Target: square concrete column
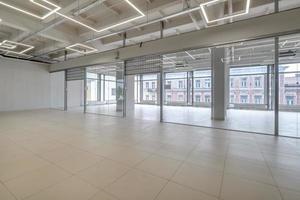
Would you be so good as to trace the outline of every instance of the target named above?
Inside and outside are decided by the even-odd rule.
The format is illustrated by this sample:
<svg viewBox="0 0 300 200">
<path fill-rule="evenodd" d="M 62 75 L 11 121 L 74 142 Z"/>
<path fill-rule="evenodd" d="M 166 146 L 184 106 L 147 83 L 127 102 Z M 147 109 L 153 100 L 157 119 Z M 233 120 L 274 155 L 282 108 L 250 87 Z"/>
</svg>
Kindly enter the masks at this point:
<svg viewBox="0 0 300 200">
<path fill-rule="evenodd" d="M 223 48 L 213 48 L 212 51 L 212 119 L 217 120 L 224 120 L 226 119 L 227 109 L 229 101 L 229 65 L 226 63 L 228 59 L 226 48 L 221 47 Z"/>
<path fill-rule="evenodd" d="M 121 112 L 123 111 L 123 107 L 124 103 L 123 105 L 124 97 L 123 91 L 124 83 L 124 72 L 122 68 L 123 67 L 119 67 L 116 72 L 116 104 L 117 102 L 116 110 L 117 112 Z"/>
<path fill-rule="evenodd" d="M 134 88 L 135 80 L 135 76 L 133 75 L 127 75 L 126 77 L 125 75 L 126 83 L 126 116 L 131 117 L 135 116 L 134 115 L 135 103 Z"/>
</svg>

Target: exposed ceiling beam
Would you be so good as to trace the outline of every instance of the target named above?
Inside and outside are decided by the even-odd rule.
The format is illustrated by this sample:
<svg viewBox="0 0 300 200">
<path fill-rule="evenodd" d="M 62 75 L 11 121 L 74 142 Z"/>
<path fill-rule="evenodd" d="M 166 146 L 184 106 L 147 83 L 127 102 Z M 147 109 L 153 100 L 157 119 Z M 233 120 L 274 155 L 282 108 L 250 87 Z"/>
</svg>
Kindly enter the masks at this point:
<svg viewBox="0 0 300 200">
<path fill-rule="evenodd" d="M 13 10 L 3 9 L 1 11 L 1 17 L 4 21 L 0 22 L 7 26 L 26 32 L 32 32 L 32 30 L 36 30 L 43 29 L 44 25 L 39 22 L 40 21 L 34 19 L 12 11 Z M 47 30 L 47 34 L 42 34 L 40 35 L 44 37 L 53 40 L 63 42 L 75 40 L 75 35 L 71 35 L 63 33 L 63 32 L 52 29 L 48 31 Z"/>
<path fill-rule="evenodd" d="M 124 60 L 139 56 L 161 53 L 174 52 L 189 49 L 214 46 L 226 43 L 241 42 L 249 39 L 270 37 L 276 35 L 281 35 L 300 32 L 300 8 L 295 9 L 258 17 L 219 26 L 212 27 L 205 29 L 180 35 L 161 39 L 144 43 L 142 47 L 136 45 L 95 54 L 77 58 L 51 65 L 51 71 L 63 70 L 64 69 L 81 66 L 92 65 L 116 61 L 116 55 L 119 59 Z"/>
</svg>

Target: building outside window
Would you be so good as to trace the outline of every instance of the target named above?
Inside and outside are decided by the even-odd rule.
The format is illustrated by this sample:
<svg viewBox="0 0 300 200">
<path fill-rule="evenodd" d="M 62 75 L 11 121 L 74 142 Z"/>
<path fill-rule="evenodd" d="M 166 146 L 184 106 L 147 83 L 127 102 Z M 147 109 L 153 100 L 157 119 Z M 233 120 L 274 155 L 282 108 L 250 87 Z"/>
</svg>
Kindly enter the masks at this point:
<svg viewBox="0 0 300 200">
<path fill-rule="evenodd" d="M 171 95 L 167 95 L 167 99 L 165 100 L 170 101 L 171 101 Z"/>
<path fill-rule="evenodd" d="M 201 96 L 200 95 L 196 95 L 195 97 L 195 101 L 198 103 L 199 102 L 201 102 Z"/>
<path fill-rule="evenodd" d="M 293 96 L 286 96 L 286 101 L 287 105 L 294 105 L 295 99 L 295 97 Z"/>
<path fill-rule="evenodd" d="M 195 86 L 196 88 L 200 88 L 201 86 L 201 81 L 200 80 L 196 80 L 195 82 Z"/>
<path fill-rule="evenodd" d="M 205 79 L 205 88 L 210 88 L 211 86 L 211 79 Z"/>
<path fill-rule="evenodd" d="M 247 86 L 247 79 L 248 78 L 245 77 L 241 78 L 241 86 L 242 88 L 246 88 Z"/>
<path fill-rule="evenodd" d="M 205 103 L 210 103 L 211 102 L 211 98 L 210 95 L 205 95 Z"/>
<path fill-rule="evenodd" d="M 152 82 L 152 89 L 155 89 L 156 87 L 155 82 Z"/>
<path fill-rule="evenodd" d="M 256 95 L 255 94 L 254 99 L 255 104 L 262 104 L 262 96 L 260 95 Z"/>
<path fill-rule="evenodd" d="M 248 103 L 248 95 L 241 95 L 240 98 L 240 102 L 243 103 Z"/>
<path fill-rule="evenodd" d="M 181 79 L 178 83 L 178 87 L 181 89 L 185 88 L 184 87 L 183 82 Z"/>
<path fill-rule="evenodd" d="M 184 99 L 183 100 L 183 95 L 178 95 L 178 101 L 183 101 Z"/>
<path fill-rule="evenodd" d="M 261 86 L 261 77 L 255 77 L 255 86 L 256 88 L 260 88 Z"/>
</svg>

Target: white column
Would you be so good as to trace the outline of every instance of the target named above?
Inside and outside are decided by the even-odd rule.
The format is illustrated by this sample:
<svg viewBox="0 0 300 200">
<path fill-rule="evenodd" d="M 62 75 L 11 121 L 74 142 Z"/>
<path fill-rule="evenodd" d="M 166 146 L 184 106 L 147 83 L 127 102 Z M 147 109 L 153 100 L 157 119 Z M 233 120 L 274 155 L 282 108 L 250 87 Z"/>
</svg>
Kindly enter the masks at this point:
<svg viewBox="0 0 300 200">
<path fill-rule="evenodd" d="M 129 75 L 125 77 L 126 81 L 126 116 L 131 117 L 134 115 L 134 109 L 135 103 L 134 92 L 135 76 L 133 75 Z"/>
<path fill-rule="evenodd" d="M 212 92 L 213 96 L 212 101 L 212 119 L 217 120 L 225 120 L 226 118 L 227 108 L 229 100 L 229 65 L 225 62 L 227 62 L 226 48 L 213 48 L 212 51 Z"/>
</svg>

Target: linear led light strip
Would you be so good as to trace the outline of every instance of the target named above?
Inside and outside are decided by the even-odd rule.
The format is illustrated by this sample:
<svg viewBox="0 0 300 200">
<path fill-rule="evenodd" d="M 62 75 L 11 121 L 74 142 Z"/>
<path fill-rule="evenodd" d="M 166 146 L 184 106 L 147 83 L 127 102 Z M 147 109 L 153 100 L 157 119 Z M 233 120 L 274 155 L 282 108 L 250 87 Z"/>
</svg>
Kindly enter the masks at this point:
<svg viewBox="0 0 300 200">
<path fill-rule="evenodd" d="M 44 2 L 55 7 L 55 9 L 52 9 L 45 6 L 39 3 L 35 2 L 37 0 L 29 0 L 29 1 L 46 9 L 50 11 L 50 12 L 43 16 L 41 16 L 37 15 L 25 10 L 18 8 L 14 6 L 1 1 L 0 0 L 0 5 L 2 5 L 18 11 L 31 16 L 39 19 L 44 19 L 61 9 L 62 8 L 46 0 L 41 0 Z"/>
<path fill-rule="evenodd" d="M 186 54 L 194 60 L 196 60 L 196 58 L 187 51 L 185 51 Z"/>
<path fill-rule="evenodd" d="M 0 4 L 8 7 L 23 13 L 34 17 L 40 19 L 44 19 L 53 14 L 54 13 L 56 13 L 61 16 L 71 21 L 87 28 L 98 33 L 105 31 L 130 22 L 136 20 L 145 16 L 145 14 L 132 3 L 128 0 L 123 0 L 126 2 L 135 10 L 139 13 L 139 16 L 129 19 L 124 21 L 107 27 L 102 29 L 98 30 L 86 24 L 67 16 L 59 12 L 58 12 L 61 8 L 61 7 L 46 0 L 40 0 L 56 8 L 54 9 L 52 9 L 48 7 L 37 2 L 35 1 L 37 0 L 29 0 L 30 2 L 35 4 L 50 11 L 50 12 L 43 16 L 39 16 L 27 11 L 8 4 L 1 1 L 0 0 Z"/>
<path fill-rule="evenodd" d="M 200 4 L 201 10 L 207 23 L 211 23 L 216 22 L 223 20 L 232 18 L 248 14 L 249 13 L 250 5 L 251 0 L 247 0 L 246 5 L 246 7 L 245 12 L 240 13 L 228 16 L 213 20 L 209 20 L 208 16 L 206 12 L 205 7 L 208 6 L 215 4 L 219 2 L 222 2 L 226 0 L 212 0 L 214 1 L 205 2 L 207 3 Z"/>
<path fill-rule="evenodd" d="M 98 51 L 98 50 L 89 46 L 83 44 L 77 43 L 75 44 L 74 44 L 70 46 L 66 47 L 66 49 L 77 52 L 83 54 L 88 54 L 93 53 Z M 88 51 L 81 51 L 75 48 L 76 47 L 80 47 L 88 49 Z"/>
<path fill-rule="evenodd" d="M 33 46 L 21 43 L 19 43 L 7 40 L 4 40 L 4 41 L 0 43 L 0 47 L 6 48 L 4 50 L 8 52 L 10 52 L 18 54 L 23 54 L 29 51 L 35 47 Z M 11 51 L 11 49 L 15 49 L 18 46 L 28 47 L 24 50 L 19 52 L 13 51 Z M 10 50 L 7 50 L 8 49 Z"/>
<path fill-rule="evenodd" d="M 193 12 L 201 9 L 201 6 L 190 9 L 184 10 L 180 12 L 166 16 L 162 18 L 159 18 L 159 19 L 144 23 L 138 26 L 135 26 L 135 28 L 137 28 L 152 24 L 169 19 L 176 17 Z M 85 42 L 85 43 L 89 43 L 94 41 L 108 37 L 124 32 L 124 30 L 116 32 L 115 32 L 90 39 L 86 41 Z M 130 31 L 130 28 L 129 29 Z"/>
</svg>

